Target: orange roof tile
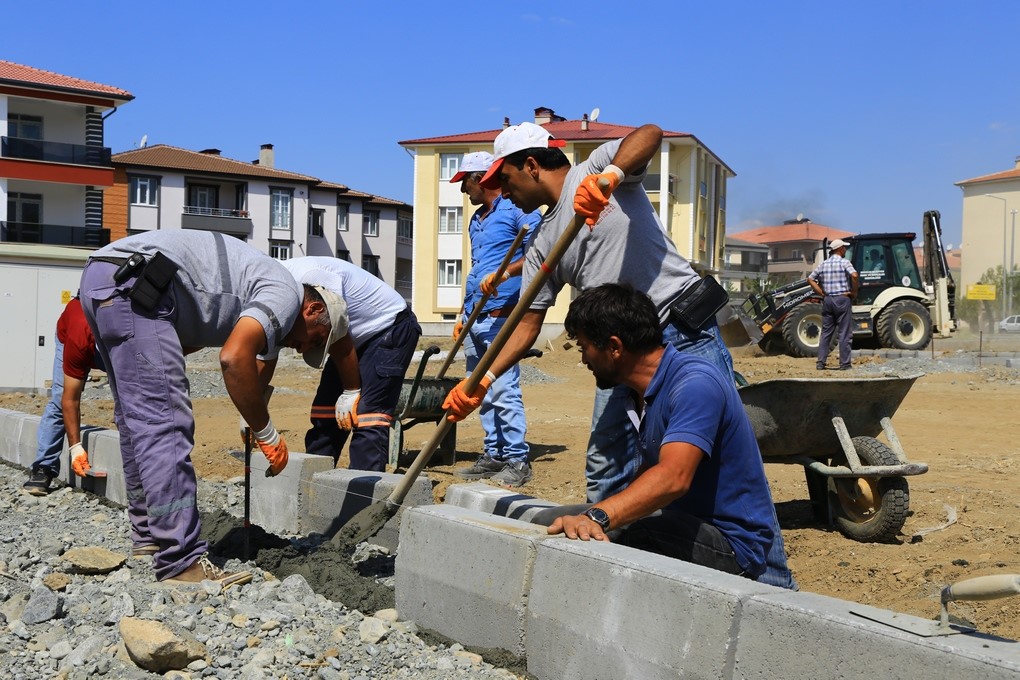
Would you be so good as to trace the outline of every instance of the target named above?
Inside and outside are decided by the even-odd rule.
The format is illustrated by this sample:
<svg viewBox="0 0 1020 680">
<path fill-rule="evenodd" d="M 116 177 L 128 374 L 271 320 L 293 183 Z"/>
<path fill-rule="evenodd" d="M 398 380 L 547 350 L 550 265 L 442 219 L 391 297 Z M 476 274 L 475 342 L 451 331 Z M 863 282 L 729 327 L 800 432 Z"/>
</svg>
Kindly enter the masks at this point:
<svg viewBox="0 0 1020 680">
<path fill-rule="evenodd" d="M 957 186 L 961 186 L 990 181 L 1016 179 L 1020 179 L 1020 168 L 1016 168 L 1009 170 L 969 179 L 954 183 Z"/>
<path fill-rule="evenodd" d="M 111 160 L 116 164 L 135 166 L 233 175 L 238 176 L 283 179 L 300 182 L 317 184 L 320 180 L 314 177 L 266 167 L 211 154 L 205 154 L 163 144 L 159 144 L 114 154 Z"/>
<path fill-rule="evenodd" d="M 100 94 L 128 101 L 134 98 L 132 94 L 123 89 L 56 73 L 8 61 L 0 60 L 0 82 L 16 85 L 58 89 L 90 94 Z"/>
<path fill-rule="evenodd" d="M 830 240 L 837 238 L 843 238 L 855 235 L 854 233 L 810 222 L 803 223 L 765 226 L 730 234 L 726 236 L 757 243 L 778 243 L 796 241 L 821 241 L 826 238 Z"/>
</svg>

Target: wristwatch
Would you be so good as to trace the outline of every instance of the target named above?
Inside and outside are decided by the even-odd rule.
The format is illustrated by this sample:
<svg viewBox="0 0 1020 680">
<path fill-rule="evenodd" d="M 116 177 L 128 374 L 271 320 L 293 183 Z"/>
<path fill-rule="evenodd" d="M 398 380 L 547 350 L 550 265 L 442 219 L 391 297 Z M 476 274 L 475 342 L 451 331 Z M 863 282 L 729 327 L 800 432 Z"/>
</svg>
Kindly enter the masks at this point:
<svg viewBox="0 0 1020 680">
<path fill-rule="evenodd" d="M 591 507 L 583 514 L 591 520 L 599 525 L 604 532 L 609 530 L 610 524 L 610 519 L 607 513 L 599 507 Z"/>
</svg>

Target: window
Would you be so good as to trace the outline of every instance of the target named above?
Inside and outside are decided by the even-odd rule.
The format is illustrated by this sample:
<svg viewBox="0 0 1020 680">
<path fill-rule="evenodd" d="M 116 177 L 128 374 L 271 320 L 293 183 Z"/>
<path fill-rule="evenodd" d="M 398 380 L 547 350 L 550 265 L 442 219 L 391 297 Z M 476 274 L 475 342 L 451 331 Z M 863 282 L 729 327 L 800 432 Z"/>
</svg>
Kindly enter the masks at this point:
<svg viewBox="0 0 1020 680">
<path fill-rule="evenodd" d="M 43 123 L 43 118 L 39 116 L 35 116 L 12 113 L 8 115 L 8 137 L 35 140 L 43 140 L 43 135 L 42 127 Z"/>
<path fill-rule="evenodd" d="M 791 257 L 794 258 L 800 258 L 801 256 L 801 250 L 799 249 L 792 249 L 791 252 Z"/>
<path fill-rule="evenodd" d="M 409 243 L 413 238 L 413 224 L 412 217 L 408 215 L 402 214 L 398 216 L 397 233 L 398 240 L 405 240 Z"/>
<path fill-rule="evenodd" d="M 337 249 L 336 257 L 347 262 L 351 262 L 350 254 L 349 250 L 343 249 Z"/>
<path fill-rule="evenodd" d="M 309 216 L 308 235 L 315 237 L 324 237 L 324 225 L 325 211 L 321 209 L 310 209 Z"/>
<path fill-rule="evenodd" d="M 159 182 L 158 178 L 152 177 L 131 177 L 130 181 L 131 203 L 137 205 L 145 205 L 154 206 L 158 205 L 158 190 Z"/>
<path fill-rule="evenodd" d="M 438 277 L 438 286 L 461 286 L 461 260 L 439 260 Z"/>
<path fill-rule="evenodd" d="M 291 212 L 292 196 L 293 190 L 275 188 L 271 190 L 271 211 L 270 226 L 274 229 L 290 229 L 292 224 L 291 219 Z"/>
<path fill-rule="evenodd" d="M 451 207 L 444 207 L 440 209 L 439 233 L 462 233 L 462 217 L 463 209 L 459 207 L 455 208 Z"/>
<path fill-rule="evenodd" d="M 379 268 L 379 256 L 367 255 L 362 256 L 362 269 L 377 277 L 380 277 Z"/>
<path fill-rule="evenodd" d="M 339 203 L 337 207 L 337 231 L 349 231 L 349 204 Z"/>
<path fill-rule="evenodd" d="M 380 212 L 366 210 L 363 214 L 363 236 L 379 236 L 379 228 Z"/>
<path fill-rule="evenodd" d="M 449 181 L 459 170 L 459 166 L 461 158 L 461 154 L 440 154 L 440 181 Z"/>
<path fill-rule="evenodd" d="M 282 261 L 290 259 L 291 251 L 291 243 L 284 241 L 274 241 L 270 240 L 269 255 L 274 259 Z"/>
<path fill-rule="evenodd" d="M 205 215 L 214 214 L 218 204 L 218 194 L 219 188 L 215 186 L 199 185 L 191 185 L 188 187 L 189 201 L 186 212 Z"/>
</svg>

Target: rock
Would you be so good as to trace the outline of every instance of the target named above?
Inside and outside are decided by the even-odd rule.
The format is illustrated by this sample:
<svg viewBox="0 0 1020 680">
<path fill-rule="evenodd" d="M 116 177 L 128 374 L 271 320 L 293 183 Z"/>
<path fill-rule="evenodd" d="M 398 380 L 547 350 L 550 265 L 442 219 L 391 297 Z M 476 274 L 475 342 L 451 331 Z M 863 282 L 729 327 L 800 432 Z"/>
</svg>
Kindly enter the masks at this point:
<svg viewBox="0 0 1020 680">
<path fill-rule="evenodd" d="M 181 670 L 187 667 L 189 663 L 206 657 L 206 647 L 190 635 L 182 631 L 176 631 L 166 624 L 160 622 L 129 617 L 121 619 L 119 628 L 127 652 L 134 663 L 147 670 L 157 673 L 165 673 L 171 670 Z"/>
<path fill-rule="evenodd" d="M 72 649 L 70 643 L 65 640 L 61 640 L 52 646 L 49 650 L 50 657 L 57 660 L 63 659 L 71 653 Z"/>
<path fill-rule="evenodd" d="M 399 617 L 396 609 L 390 608 L 380 610 L 375 613 L 374 617 L 383 621 L 389 625 L 391 625 L 397 621 Z"/>
<path fill-rule="evenodd" d="M 122 618 L 135 616 L 135 608 L 134 603 L 130 595 L 126 592 L 121 592 L 111 599 L 109 616 L 104 620 L 105 625 L 112 626 L 117 624 Z"/>
<path fill-rule="evenodd" d="M 21 617 L 22 621 L 27 625 L 31 625 L 48 621 L 59 616 L 62 610 L 62 601 L 59 595 L 44 585 L 34 589 Z"/>
<path fill-rule="evenodd" d="M 359 623 L 359 632 L 361 641 L 370 644 L 374 644 L 384 638 L 389 631 L 387 624 L 379 619 L 372 617 L 367 617 Z"/>
<path fill-rule="evenodd" d="M 42 580 L 44 585 L 54 591 L 63 591 L 71 582 L 71 577 L 64 573 L 58 572 L 54 572 L 46 575 Z"/>
<path fill-rule="evenodd" d="M 106 645 L 106 641 L 102 635 L 93 635 L 73 649 L 62 661 L 60 665 L 60 670 L 65 670 L 83 665 L 97 656 Z"/>
<path fill-rule="evenodd" d="M 16 619 L 10 623 L 8 627 L 11 633 L 22 640 L 27 640 L 31 638 L 31 636 L 24 622 L 20 619 Z"/>
<path fill-rule="evenodd" d="M 126 555 L 113 552 L 104 548 L 94 547 L 86 547 L 84 548 L 73 548 L 62 555 L 62 559 L 68 562 L 75 571 L 85 574 L 103 574 L 108 573 L 122 566 L 127 560 Z"/>
</svg>

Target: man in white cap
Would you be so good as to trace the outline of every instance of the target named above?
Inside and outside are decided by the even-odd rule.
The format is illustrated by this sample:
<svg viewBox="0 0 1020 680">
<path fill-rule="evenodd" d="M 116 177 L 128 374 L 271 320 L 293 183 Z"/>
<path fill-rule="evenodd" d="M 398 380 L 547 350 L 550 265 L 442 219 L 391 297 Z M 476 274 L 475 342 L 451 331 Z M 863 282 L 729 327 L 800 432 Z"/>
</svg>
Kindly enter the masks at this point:
<svg viewBox="0 0 1020 680">
<path fill-rule="evenodd" d="M 521 285 L 528 286 L 552 248 L 577 213 L 585 217 L 587 225 L 567 249 L 489 371 L 497 377 L 518 361 L 537 339 L 547 311 L 567 283 L 582 291 L 607 283 L 626 283 L 653 299 L 663 332 L 663 340 L 682 352 L 704 357 L 732 380 L 732 360 L 720 336 L 713 309 L 693 315 L 677 311 L 689 293 L 711 287 L 712 281 L 704 280 L 679 253 L 665 232 L 642 185 L 649 164 L 661 148 L 662 130 L 651 123 L 635 129 L 624 138 L 602 144 L 583 162 L 573 167 L 559 147 L 565 146 L 540 125 L 527 122 L 502 130 L 494 142 L 495 161 L 481 181 L 481 186 L 496 187 L 524 211 L 549 206 L 525 255 Z M 636 429 L 627 413 L 633 398 L 630 388 L 621 386 L 597 388 L 586 460 L 587 500 L 594 503 L 619 492 L 632 482 L 641 464 Z M 473 395 L 464 394 L 463 383 L 450 392 L 444 405 L 457 420 L 476 409 L 491 381 L 486 377 Z M 791 588 L 792 577 L 777 553 L 763 581 Z M 610 184 L 606 194 L 597 185 L 603 178 Z M 777 540 L 772 549 L 782 553 L 782 540 Z M 726 303 L 725 291 L 721 292 L 720 306 Z M 714 293 L 703 299 L 714 300 L 720 296 Z"/>
<path fill-rule="evenodd" d="M 335 465 L 348 435 L 353 432 L 349 449 L 350 469 L 383 472 L 388 459 L 389 434 L 404 377 L 422 331 L 415 316 L 399 293 L 369 272 L 339 258 L 310 256 L 286 260 L 283 264 L 299 284 L 315 286 L 340 302 L 329 338 L 325 344 L 303 354 L 307 364 L 321 371 L 320 382 L 311 406 L 310 427 L 305 436 L 305 451 L 312 454 L 332 456 Z M 263 378 L 263 384 L 268 384 L 271 373 Z"/>
<path fill-rule="evenodd" d="M 819 343 L 816 368 L 824 371 L 834 332 L 838 331 L 839 357 L 839 370 L 851 370 L 852 310 L 852 300 L 856 298 L 859 284 L 859 275 L 849 260 L 844 257 L 849 243 L 840 239 L 835 239 L 829 244 L 831 255 L 808 275 L 808 283 L 817 294 L 823 297 L 822 310 L 822 331 Z"/>
<path fill-rule="evenodd" d="M 495 282 L 495 274 L 521 228 L 528 227 L 530 240 L 541 217 L 538 211 L 526 213 L 501 195 L 499 188 L 485 188 L 478 183 L 493 163 L 493 155 L 486 152 L 475 152 L 464 155 L 458 172 L 450 179 L 451 183 L 461 182 L 461 190 L 478 209 L 472 215 L 468 228 L 471 250 L 471 269 L 466 278 L 465 297 L 461 316 L 454 328 L 454 338 L 459 337 L 464 322 L 487 292 L 490 296 L 470 329 L 464 344 L 467 371 L 472 371 L 500 330 L 519 299 L 520 281 L 519 277 L 523 264 L 524 245 L 519 246 L 500 282 Z M 517 487 L 527 483 L 533 475 L 528 457 L 529 447 L 525 440 L 526 424 L 518 364 L 514 364 L 496 379 L 481 402 L 479 413 L 484 433 L 483 454 L 469 467 L 458 470 L 455 474 L 464 479 L 490 479 L 504 486 Z"/>
</svg>

